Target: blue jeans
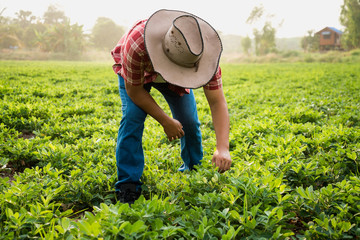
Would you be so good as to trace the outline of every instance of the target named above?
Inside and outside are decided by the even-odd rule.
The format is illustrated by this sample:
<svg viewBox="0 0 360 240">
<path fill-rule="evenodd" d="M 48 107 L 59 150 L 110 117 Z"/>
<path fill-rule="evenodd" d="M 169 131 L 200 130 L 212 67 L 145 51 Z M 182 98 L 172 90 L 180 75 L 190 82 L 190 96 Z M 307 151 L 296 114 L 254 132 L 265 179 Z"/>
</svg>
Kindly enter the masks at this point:
<svg viewBox="0 0 360 240">
<path fill-rule="evenodd" d="M 135 183 L 140 186 L 142 184 L 140 180 L 144 169 L 144 155 L 142 145 L 142 138 L 144 127 L 144 123 L 147 113 L 133 103 L 126 91 L 124 80 L 119 74 L 119 89 L 122 106 L 122 117 L 118 133 L 116 149 L 116 159 L 118 180 L 115 185 L 115 189 L 119 191 L 119 186 L 124 183 Z M 152 86 L 160 91 L 169 105 L 174 118 L 181 122 L 185 135 L 180 139 L 181 147 L 181 157 L 184 163 L 179 169 L 179 171 L 189 170 L 193 169 L 194 165 L 198 165 L 203 157 L 202 141 L 200 128 L 200 124 L 197 113 L 195 98 L 192 89 L 190 93 L 183 96 L 179 96 L 168 88 L 166 83 L 152 83 L 143 85 L 145 89 L 150 92 Z"/>
</svg>

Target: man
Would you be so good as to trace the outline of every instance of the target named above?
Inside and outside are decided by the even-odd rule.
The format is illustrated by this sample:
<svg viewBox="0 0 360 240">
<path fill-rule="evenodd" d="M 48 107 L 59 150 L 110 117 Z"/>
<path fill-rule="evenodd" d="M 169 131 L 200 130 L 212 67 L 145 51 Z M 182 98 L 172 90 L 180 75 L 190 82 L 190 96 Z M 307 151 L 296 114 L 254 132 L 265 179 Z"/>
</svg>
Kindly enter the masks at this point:
<svg viewBox="0 0 360 240">
<path fill-rule="evenodd" d="M 208 102 L 211 110 L 216 137 L 216 148 L 212 160 L 213 164 L 222 172 L 229 169 L 232 162 L 229 151 L 229 119 L 226 101 L 222 89 L 221 71 L 219 65 L 222 48 L 221 40 L 216 32 L 208 23 L 194 15 L 185 12 L 169 10 L 158 10 L 149 19 L 137 22 L 129 32 L 122 37 L 111 53 L 115 62 L 113 68 L 119 79 L 119 88 L 123 114 L 117 138 L 116 156 L 118 180 L 115 187 L 119 201 L 131 204 L 141 195 L 141 184 L 140 180 L 144 167 L 144 156 L 142 146 L 142 138 L 145 119 L 148 113 L 161 124 L 169 141 L 180 139 L 181 145 L 181 156 L 184 163 L 179 169 L 180 171 L 191 170 L 198 165 L 203 157 L 203 153 L 201 139 L 200 124 L 197 114 L 196 103 L 192 89 L 203 87 Z M 168 116 L 159 106 L 151 96 L 149 91 L 153 87 L 161 92 L 170 107 L 173 117 Z"/>
</svg>

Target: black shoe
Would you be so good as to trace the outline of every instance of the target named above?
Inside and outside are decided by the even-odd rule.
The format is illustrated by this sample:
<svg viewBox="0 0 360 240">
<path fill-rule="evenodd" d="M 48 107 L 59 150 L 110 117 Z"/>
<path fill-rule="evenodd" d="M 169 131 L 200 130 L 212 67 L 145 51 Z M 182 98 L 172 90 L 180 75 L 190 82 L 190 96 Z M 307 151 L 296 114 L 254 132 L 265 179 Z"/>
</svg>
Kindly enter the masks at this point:
<svg viewBox="0 0 360 240">
<path fill-rule="evenodd" d="M 125 184 L 121 184 L 120 189 L 119 191 L 116 191 L 116 196 L 118 201 L 119 201 L 122 203 L 127 203 L 130 205 L 134 203 L 140 196 L 141 194 L 141 190 L 139 191 L 137 191 L 137 184 L 131 183 L 123 183 Z"/>
</svg>

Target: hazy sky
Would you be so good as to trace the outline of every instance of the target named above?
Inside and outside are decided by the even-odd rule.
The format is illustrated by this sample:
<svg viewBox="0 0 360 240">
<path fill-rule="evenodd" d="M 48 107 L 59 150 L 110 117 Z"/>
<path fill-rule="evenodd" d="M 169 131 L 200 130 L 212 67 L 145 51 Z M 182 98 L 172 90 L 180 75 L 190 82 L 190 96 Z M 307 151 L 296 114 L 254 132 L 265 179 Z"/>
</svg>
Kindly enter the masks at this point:
<svg viewBox="0 0 360 240">
<path fill-rule="evenodd" d="M 343 31 L 343 27 L 339 22 L 339 17 L 343 0 L 222 0 L 218 1 L 204 0 L 98 0 L 91 1 L 79 0 L 1 0 L 0 5 L 0 11 L 5 8 L 3 16 L 15 17 L 15 13 L 21 10 L 31 11 L 36 17 L 42 17 L 47 8 L 51 4 L 57 6 L 60 10 L 64 11 L 66 16 L 69 17 L 72 23 L 78 23 L 84 26 L 84 31 L 90 31 L 98 16 L 110 18 L 120 25 L 127 27 L 131 26 L 138 19 L 148 18 L 152 13 L 159 9 L 171 9 L 187 11 L 196 15 L 202 18 L 211 24 L 215 29 L 220 31 L 225 34 L 234 34 L 253 37 L 252 30 L 254 27 L 258 28 L 262 26 L 264 22 L 258 22 L 258 25 L 252 25 L 246 24 L 246 20 L 254 7 L 264 5 L 266 16 L 275 15 L 269 19 L 277 29 L 277 37 L 301 37 L 307 34 L 308 29 L 318 31 L 327 26 L 337 28 Z"/>
</svg>

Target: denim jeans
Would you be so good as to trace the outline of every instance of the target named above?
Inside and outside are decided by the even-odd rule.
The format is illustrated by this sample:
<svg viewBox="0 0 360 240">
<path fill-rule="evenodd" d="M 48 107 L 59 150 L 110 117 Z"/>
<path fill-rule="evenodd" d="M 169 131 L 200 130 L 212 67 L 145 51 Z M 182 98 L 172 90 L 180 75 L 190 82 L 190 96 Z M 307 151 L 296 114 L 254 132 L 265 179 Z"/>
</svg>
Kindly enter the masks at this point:
<svg viewBox="0 0 360 240">
<path fill-rule="evenodd" d="M 119 186 L 124 183 L 135 183 L 140 186 L 142 184 L 140 180 L 144 169 L 144 155 L 142 145 L 142 139 L 144 127 L 144 122 L 147 115 L 142 109 L 135 105 L 126 92 L 124 80 L 119 74 L 119 89 L 122 106 L 122 117 L 118 133 L 116 149 L 116 159 L 118 180 L 115 185 L 115 189 L 119 191 Z M 179 169 L 179 171 L 190 170 L 196 165 L 200 164 L 203 157 L 202 141 L 200 128 L 200 124 L 197 113 L 195 98 L 192 89 L 189 94 L 179 96 L 168 88 L 166 83 L 150 83 L 143 86 L 149 93 L 152 87 L 156 88 L 163 95 L 171 110 L 173 117 L 179 121 L 183 126 L 185 134 L 180 140 L 181 146 L 181 157 L 183 161 L 183 165 Z"/>
</svg>

